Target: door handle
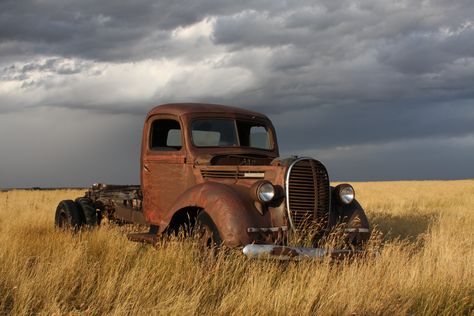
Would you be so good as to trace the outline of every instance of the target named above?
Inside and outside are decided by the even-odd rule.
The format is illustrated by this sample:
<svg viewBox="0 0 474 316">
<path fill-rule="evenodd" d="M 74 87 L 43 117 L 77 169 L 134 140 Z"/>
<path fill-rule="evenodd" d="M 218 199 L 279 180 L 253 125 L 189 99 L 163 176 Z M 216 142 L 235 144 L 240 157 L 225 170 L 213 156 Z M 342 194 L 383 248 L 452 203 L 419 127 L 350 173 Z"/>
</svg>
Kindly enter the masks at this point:
<svg viewBox="0 0 474 316">
<path fill-rule="evenodd" d="M 150 170 L 146 164 L 144 164 L 143 167 L 144 170 L 148 172 L 150 172 Z"/>
</svg>

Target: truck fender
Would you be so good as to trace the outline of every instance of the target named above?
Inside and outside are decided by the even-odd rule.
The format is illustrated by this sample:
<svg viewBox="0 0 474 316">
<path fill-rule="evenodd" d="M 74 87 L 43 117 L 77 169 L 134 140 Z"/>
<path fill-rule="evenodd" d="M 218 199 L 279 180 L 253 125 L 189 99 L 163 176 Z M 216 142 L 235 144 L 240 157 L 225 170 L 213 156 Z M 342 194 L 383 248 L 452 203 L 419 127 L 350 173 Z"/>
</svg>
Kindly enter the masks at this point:
<svg viewBox="0 0 474 316">
<path fill-rule="evenodd" d="M 347 205 L 340 202 L 337 196 L 336 196 L 334 188 L 331 187 L 331 208 L 329 224 L 332 229 L 338 225 L 343 224 L 345 232 L 347 233 L 347 240 L 354 244 L 359 244 L 367 241 L 370 236 L 370 228 L 368 219 L 364 210 L 356 199 Z"/>
<path fill-rule="evenodd" d="M 211 218 L 218 230 L 219 234 L 225 245 L 232 247 L 252 243 L 247 230 L 253 224 L 260 221 L 264 226 L 265 217 L 260 215 L 253 204 L 253 200 L 245 189 L 239 190 L 237 187 L 215 182 L 206 182 L 197 185 L 189 189 L 179 196 L 167 214 L 165 214 L 160 225 L 160 232 L 162 232 L 167 228 L 175 214 L 182 209 L 197 208 L 204 210 Z"/>
</svg>

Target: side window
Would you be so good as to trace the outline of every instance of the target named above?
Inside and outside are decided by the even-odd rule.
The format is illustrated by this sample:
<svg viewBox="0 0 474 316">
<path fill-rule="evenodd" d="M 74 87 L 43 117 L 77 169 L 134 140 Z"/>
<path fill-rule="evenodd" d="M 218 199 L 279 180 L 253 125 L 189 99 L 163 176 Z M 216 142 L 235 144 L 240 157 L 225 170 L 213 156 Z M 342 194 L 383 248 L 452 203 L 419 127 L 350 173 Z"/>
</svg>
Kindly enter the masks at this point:
<svg viewBox="0 0 474 316">
<path fill-rule="evenodd" d="M 265 127 L 261 126 L 252 126 L 250 129 L 250 147 L 256 148 L 267 149 L 271 149 L 270 147 L 269 136 L 268 132 Z"/>
<path fill-rule="evenodd" d="M 179 122 L 171 119 L 157 119 L 152 122 L 150 134 L 150 149 L 156 151 L 174 151 L 182 149 L 182 137 L 181 128 Z"/>
</svg>

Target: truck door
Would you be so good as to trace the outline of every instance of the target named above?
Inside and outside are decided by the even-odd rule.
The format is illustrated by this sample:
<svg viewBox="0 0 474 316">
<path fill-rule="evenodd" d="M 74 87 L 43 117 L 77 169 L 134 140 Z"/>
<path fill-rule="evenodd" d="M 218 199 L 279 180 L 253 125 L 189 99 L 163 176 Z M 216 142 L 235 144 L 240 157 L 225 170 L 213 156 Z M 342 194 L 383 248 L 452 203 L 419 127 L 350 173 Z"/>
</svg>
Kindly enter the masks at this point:
<svg viewBox="0 0 474 316">
<path fill-rule="evenodd" d="M 159 225 L 163 215 L 177 198 L 187 187 L 186 174 L 186 152 L 184 146 L 182 128 L 181 124 L 178 118 L 170 115 L 157 115 L 150 118 L 145 125 L 143 146 L 142 151 L 141 181 L 143 194 L 143 209 L 146 220 L 152 224 Z"/>
</svg>

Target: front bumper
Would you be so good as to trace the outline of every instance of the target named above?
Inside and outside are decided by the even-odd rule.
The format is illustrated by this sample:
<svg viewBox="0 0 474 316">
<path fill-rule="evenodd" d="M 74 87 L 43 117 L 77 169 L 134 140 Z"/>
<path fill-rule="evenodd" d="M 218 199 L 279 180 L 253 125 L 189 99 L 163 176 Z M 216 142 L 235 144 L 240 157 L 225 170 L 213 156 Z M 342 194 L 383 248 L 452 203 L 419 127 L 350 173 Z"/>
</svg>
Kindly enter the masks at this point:
<svg viewBox="0 0 474 316">
<path fill-rule="evenodd" d="M 322 260 L 325 258 L 340 259 L 350 258 L 358 256 L 363 256 L 367 253 L 365 251 L 351 250 L 335 249 L 315 248 L 295 247 L 264 244 L 250 244 L 243 247 L 243 252 L 248 258 L 255 259 L 266 259 L 289 260 L 311 259 Z"/>
</svg>

